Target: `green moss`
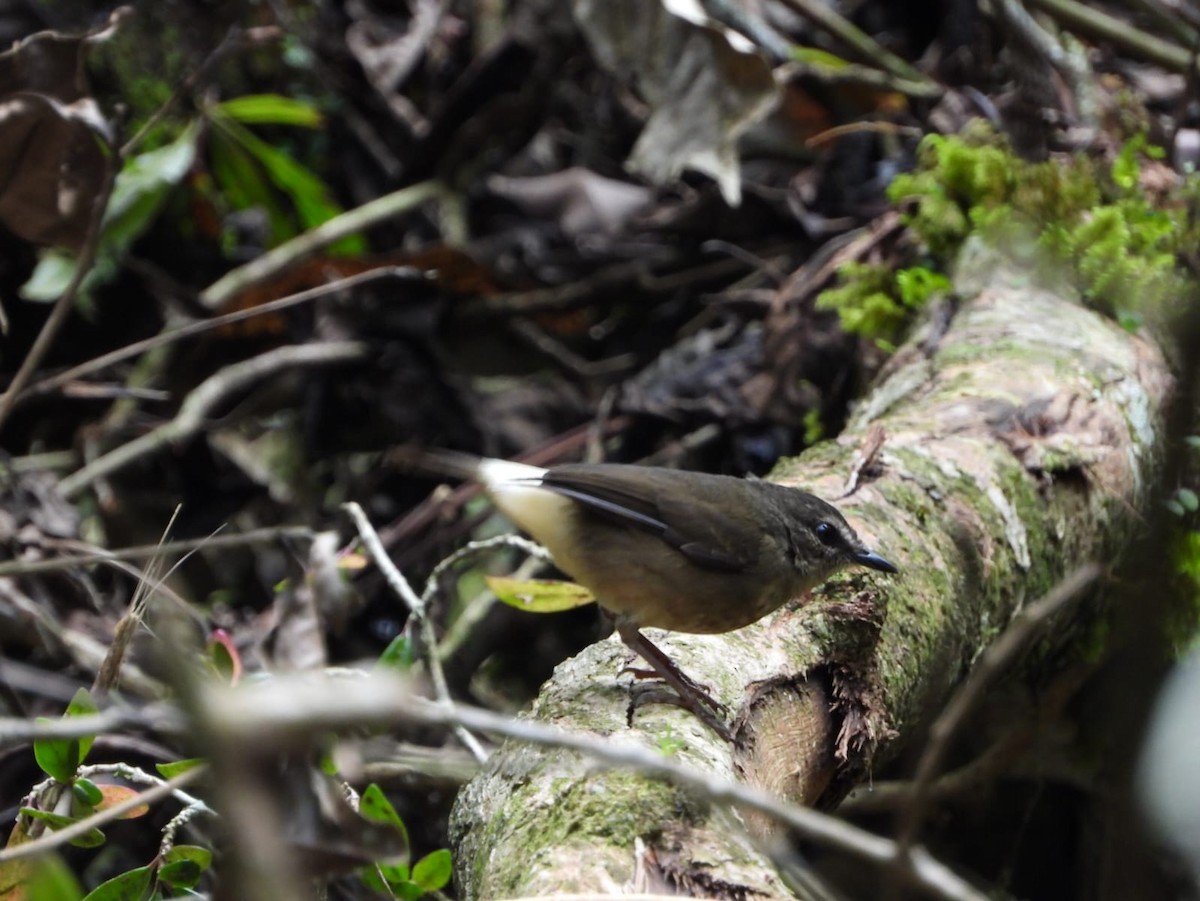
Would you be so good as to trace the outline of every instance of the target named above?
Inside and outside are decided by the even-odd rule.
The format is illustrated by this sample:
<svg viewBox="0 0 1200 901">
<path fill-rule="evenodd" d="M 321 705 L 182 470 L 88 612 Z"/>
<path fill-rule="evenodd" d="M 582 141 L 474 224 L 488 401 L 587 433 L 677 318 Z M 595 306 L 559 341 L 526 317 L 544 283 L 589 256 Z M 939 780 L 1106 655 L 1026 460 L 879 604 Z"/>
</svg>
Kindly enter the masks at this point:
<svg viewBox="0 0 1200 901">
<path fill-rule="evenodd" d="M 889 188 L 889 197 L 904 209 L 904 218 L 928 255 L 927 266 L 896 271 L 879 264 L 849 264 L 842 268 L 839 285 L 820 294 L 817 306 L 837 310 L 846 329 L 874 338 L 886 347 L 928 298 L 948 288 L 932 270 L 949 268 L 966 238 L 977 233 L 1016 256 L 1041 283 L 1070 282 L 1091 306 L 1131 326 L 1139 323 L 1150 309 L 1184 293 L 1186 279 L 1177 261 L 1181 251 L 1197 245 L 1200 229 L 1188 216 L 1200 184 L 1193 178 L 1169 204 L 1152 197 L 1141 186 L 1144 168 L 1162 153 L 1140 136 L 1126 143 L 1110 164 L 1079 154 L 1059 160 L 1031 163 L 1016 156 L 1001 137 L 984 124 L 974 124 L 957 136 L 929 135 L 920 144 L 916 171 L 898 176 Z"/>
<path fill-rule="evenodd" d="M 590 847 L 599 844 L 632 848 L 636 838 L 652 839 L 660 833 L 664 821 L 695 822 L 698 818 L 686 793 L 666 783 L 649 780 L 637 773 L 615 771 L 578 778 L 561 778 L 549 782 L 553 797 L 545 797 L 547 781 L 536 776 L 509 796 L 502 809 L 485 828 L 491 834 L 484 839 L 484 847 L 505 845 L 506 853 L 492 857 L 476 855 L 489 861 L 486 872 L 476 872 L 477 885 L 487 885 L 490 891 L 519 890 L 523 885 L 539 851 L 579 844 Z M 511 843 L 517 835 L 525 853 Z"/>
<path fill-rule="evenodd" d="M 923 267 L 914 267 L 898 270 L 885 265 L 850 262 L 841 270 L 842 286 L 822 292 L 817 299 L 817 308 L 837 310 L 843 329 L 872 338 L 887 349 L 893 349 L 892 342 L 913 311 L 922 308 L 932 296 L 949 293 L 951 282 L 944 276 Z"/>
<path fill-rule="evenodd" d="M 1173 595 L 1177 602 L 1171 605 L 1166 626 L 1168 637 L 1177 653 L 1181 657 L 1200 641 L 1200 530 L 1180 528 L 1174 531 L 1172 550 L 1180 585 Z"/>
<path fill-rule="evenodd" d="M 906 220 L 937 262 L 948 266 L 967 235 L 975 231 L 1019 253 L 1039 276 L 1061 277 L 1065 272 L 1091 305 L 1121 319 L 1136 319 L 1144 309 L 1181 293 L 1185 281 L 1176 261 L 1180 251 L 1195 244 L 1197 232 L 1188 220 L 1188 203 L 1161 206 L 1141 188 L 1141 173 L 1149 160 L 1162 155 L 1141 137 L 1129 141 L 1107 169 L 1097 160 L 1079 154 L 1060 161 L 1030 163 L 1015 156 L 1000 137 L 979 128 L 960 136 L 929 136 L 922 142 L 917 172 L 896 178 L 888 192 L 893 201 L 906 205 Z"/>
</svg>

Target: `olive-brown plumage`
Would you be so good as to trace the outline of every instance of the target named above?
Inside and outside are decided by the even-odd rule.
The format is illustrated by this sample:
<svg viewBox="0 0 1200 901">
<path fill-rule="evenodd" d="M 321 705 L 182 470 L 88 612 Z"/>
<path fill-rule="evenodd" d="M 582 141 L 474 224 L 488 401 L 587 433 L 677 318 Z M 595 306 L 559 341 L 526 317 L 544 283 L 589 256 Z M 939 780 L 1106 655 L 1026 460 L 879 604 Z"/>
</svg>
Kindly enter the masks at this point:
<svg viewBox="0 0 1200 901">
<path fill-rule="evenodd" d="M 623 641 L 644 657 L 698 714 L 715 713 L 720 707 L 639 631 L 653 627 L 692 633 L 720 633 L 743 627 L 802 595 L 842 568 L 855 564 L 894 574 L 897 568 L 865 546 L 835 507 L 809 493 L 768 482 L 669 469 L 613 464 L 568 464 L 546 469 L 505 461 L 440 454 L 426 464 L 478 478 L 501 511 L 550 551 L 557 566 L 593 593 L 599 604 L 613 615 Z M 705 716 L 724 735 L 724 724 Z"/>
</svg>

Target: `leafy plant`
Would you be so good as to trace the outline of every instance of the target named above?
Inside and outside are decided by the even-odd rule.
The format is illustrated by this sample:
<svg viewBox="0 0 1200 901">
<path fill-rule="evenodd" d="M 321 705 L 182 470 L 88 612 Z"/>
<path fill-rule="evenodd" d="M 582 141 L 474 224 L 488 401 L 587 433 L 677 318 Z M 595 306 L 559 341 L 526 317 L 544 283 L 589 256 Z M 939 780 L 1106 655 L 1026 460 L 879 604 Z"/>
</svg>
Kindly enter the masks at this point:
<svg viewBox="0 0 1200 901">
<path fill-rule="evenodd" d="M 85 737 L 64 739 L 40 739 L 34 742 L 35 759 L 41 769 L 54 780 L 65 785 L 72 784 L 76 776 L 76 772 L 86 757 L 94 741 L 94 735 Z M 97 708 L 87 689 L 79 689 L 65 711 L 64 718 L 69 718 L 89 715 L 97 712 Z M 43 718 L 39 722 L 49 722 Z"/>
<path fill-rule="evenodd" d="M 410 901 L 439 890 L 449 883 L 452 873 L 452 859 L 449 849 L 440 849 L 429 853 L 411 865 L 408 851 L 399 856 L 362 869 L 359 874 L 363 883 L 372 890 Z M 360 800 L 359 812 L 365 819 L 395 828 L 402 836 L 405 847 L 409 849 L 408 831 L 403 821 L 378 785 L 372 783 L 364 791 Z"/>
<path fill-rule="evenodd" d="M 322 126 L 322 115 L 309 104 L 279 95 L 265 94 L 234 98 L 206 108 L 205 115 L 213 127 L 209 140 L 209 156 L 214 177 L 223 197 L 236 211 L 256 207 L 266 213 L 271 244 L 276 244 L 323 223 L 342 212 L 322 179 L 286 152 L 258 136 L 249 126 L 274 125 L 314 129 Z M 359 256 L 366 251 L 362 237 L 352 236 L 331 245 L 330 252 Z"/>
<path fill-rule="evenodd" d="M 211 863 L 213 853 L 204 847 L 173 844 L 149 864 L 122 872 L 84 895 L 77 882 L 56 857 L 34 867 L 21 860 L 0 863 L 0 898 L 52 899 L 58 901 L 130 901 L 152 897 L 159 899 L 190 896 Z M 11 847 L 31 840 L 35 823 L 57 831 L 135 796 L 135 790 L 120 784 L 97 785 L 88 774 L 110 768 L 83 766 L 94 741 L 94 736 L 58 739 L 39 739 L 34 742 L 34 758 L 49 780 L 33 789 L 8 840 Z M 79 690 L 68 706 L 63 719 L 90 715 L 98 710 L 87 689 Z M 70 842 L 77 847 L 97 847 L 107 840 L 101 828 L 91 828 Z M 196 765 L 196 760 L 163 765 L 163 771 L 170 776 Z M 123 814 L 125 819 L 143 816 L 149 808 L 142 804 Z M 121 764 L 111 769 L 122 770 Z"/>
<path fill-rule="evenodd" d="M 136 240 L 153 224 L 171 191 L 181 182 L 190 170 L 195 157 L 198 129 L 194 126 L 184 129 L 171 143 L 129 158 L 118 174 L 104 215 L 100 242 L 95 263 L 84 282 L 85 290 L 95 288 L 112 280 L 118 273 L 125 255 Z M 57 299 L 64 291 L 76 272 L 76 258 L 65 251 L 52 249 L 44 252 L 31 277 L 20 289 L 22 297 L 29 300 L 48 301 Z"/>
</svg>

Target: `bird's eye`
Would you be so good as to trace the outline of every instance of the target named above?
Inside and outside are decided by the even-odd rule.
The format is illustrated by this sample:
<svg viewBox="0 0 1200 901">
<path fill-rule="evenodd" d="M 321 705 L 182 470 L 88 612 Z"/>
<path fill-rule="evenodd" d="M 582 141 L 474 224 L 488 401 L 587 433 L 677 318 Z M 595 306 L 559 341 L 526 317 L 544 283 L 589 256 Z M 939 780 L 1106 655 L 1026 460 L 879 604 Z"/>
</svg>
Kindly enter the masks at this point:
<svg viewBox="0 0 1200 901">
<path fill-rule="evenodd" d="M 822 521 L 818 523 L 815 529 L 815 533 L 819 541 L 826 546 L 832 547 L 837 545 L 839 536 L 835 527 L 829 522 Z"/>
</svg>

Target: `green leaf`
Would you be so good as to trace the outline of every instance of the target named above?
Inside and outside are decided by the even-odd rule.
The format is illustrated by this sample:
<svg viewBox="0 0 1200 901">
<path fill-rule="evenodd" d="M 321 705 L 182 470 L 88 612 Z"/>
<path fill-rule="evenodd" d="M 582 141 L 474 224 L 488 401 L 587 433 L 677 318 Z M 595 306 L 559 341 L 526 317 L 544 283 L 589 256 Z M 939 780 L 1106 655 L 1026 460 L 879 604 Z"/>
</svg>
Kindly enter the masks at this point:
<svg viewBox="0 0 1200 901">
<path fill-rule="evenodd" d="M 171 191 L 186 177 L 195 160 L 198 129 L 194 124 L 184 130 L 176 140 L 167 145 L 130 158 L 118 176 L 105 216 L 102 255 L 110 259 L 121 258 L 137 239 L 144 234 L 157 217 Z"/>
<path fill-rule="evenodd" d="M 397 862 L 388 863 L 384 862 L 378 862 L 377 866 L 379 874 L 389 886 L 399 885 L 409 881 L 410 873 L 409 867 L 405 863 Z"/>
<path fill-rule="evenodd" d="M 320 112 L 311 104 L 276 94 L 259 94 L 233 98 L 216 105 L 217 109 L 233 119 L 246 124 L 266 124 L 289 125 L 316 129 L 322 126 L 323 118 Z"/>
<path fill-rule="evenodd" d="M 1190 435 L 1183 439 L 1188 446 L 1192 448 L 1200 449 L 1200 436 Z"/>
<path fill-rule="evenodd" d="M 402 819 L 377 783 L 371 783 L 363 792 L 360 798 L 359 811 L 362 816 L 369 821 L 393 826 L 400 830 L 406 843 L 408 840 L 407 829 Z"/>
<path fill-rule="evenodd" d="M 204 758 L 191 758 L 178 761 L 156 764 L 156 771 L 165 778 L 170 779 L 190 770 L 203 765 L 207 762 Z"/>
<path fill-rule="evenodd" d="M 407 880 L 388 883 L 390 888 L 395 897 L 401 901 L 415 901 L 426 894 L 425 890 L 417 883 Z"/>
<path fill-rule="evenodd" d="M 256 161 L 234 138 L 218 127 L 213 130 L 209 143 L 209 154 L 214 178 L 229 205 L 238 210 L 259 208 L 267 215 L 272 243 L 278 244 L 295 235 L 296 228 L 280 199 L 271 189 Z M 227 119 L 215 119 L 214 124 L 218 126 Z"/>
<path fill-rule="evenodd" d="M 185 890 L 193 888 L 206 870 L 211 866 L 212 852 L 204 847 L 189 845 L 177 845 L 167 852 L 158 871 L 158 878 L 176 889 Z"/>
<path fill-rule="evenodd" d="M 218 113 L 212 116 L 212 120 L 229 138 L 257 160 L 272 183 L 292 200 L 300 221 L 302 231 L 321 224 L 341 212 L 341 208 L 331 200 L 328 188 L 318 176 L 287 154 L 263 140 L 239 123 Z M 351 255 L 360 255 L 366 251 L 365 241 L 359 236 L 351 236 L 331 245 L 330 252 Z"/>
<path fill-rule="evenodd" d="M 449 882 L 452 874 L 452 861 L 451 852 L 447 849 L 440 849 L 427 854 L 412 867 L 412 881 L 423 888 L 427 892 L 438 891 Z"/>
<path fill-rule="evenodd" d="M 331 751 L 327 750 L 321 754 L 317 764 L 321 772 L 332 778 L 339 778 L 340 772 L 337 763 Z"/>
<path fill-rule="evenodd" d="M 218 678 L 232 685 L 236 685 L 242 677 L 243 668 L 239 652 L 231 635 L 223 629 L 218 628 L 213 630 L 206 648 L 209 662 Z"/>
<path fill-rule="evenodd" d="M 88 716 L 98 712 L 98 708 L 87 688 L 80 688 L 75 693 L 65 712 L 64 717 Z M 85 756 L 94 739 L 88 738 L 79 740 L 85 743 L 83 752 Z"/>
<path fill-rule="evenodd" d="M 20 813 L 25 816 L 45 823 L 54 831 L 78 822 L 78 818 L 27 807 L 20 807 Z M 105 842 L 105 837 L 99 828 L 93 828 L 70 842 L 73 846 L 86 848 L 97 847 Z"/>
<path fill-rule="evenodd" d="M 393 826 L 399 833 L 406 851 L 402 854 L 389 860 L 393 866 L 401 865 L 406 868 L 409 860 L 408 851 L 410 844 L 407 828 L 399 815 L 380 787 L 372 782 L 362 793 L 359 804 L 359 814 L 368 821 Z M 407 877 L 407 869 L 404 876 Z"/>
<path fill-rule="evenodd" d="M 88 778 L 77 778 L 72 785 L 72 791 L 77 801 L 90 807 L 94 808 L 103 801 L 104 795 L 98 786 Z"/>
<path fill-rule="evenodd" d="M 149 896 L 153 873 L 150 866 L 130 870 L 104 882 L 84 897 L 83 901 L 141 901 Z"/>
<path fill-rule="evenodd" d="M 378 658 L 378 665 L 405 672 L 412 668 L 415 657 L 412 643 L 406 635 L 400 634 L 393 639 Z"/>
<path fill-rule="evenodd" d="M 172 189 L 186 176 L 194 161 L 198 129 L 193 123 L 172 143 L 129 159 L 117 177 L 104 217 L 100 246 L 94 266 L 85 279 L 83 288 L 85 292 L 112 279 L 119 269 L 118 263 L 135 240 L 149 228 Z M 75 258 L 55 252 L 44 254 L 31 277 L 20 289 L 21 296 L 30 300 L 56 300 L 75 273 Z"/>
<path fill-rule="evenodd" d="M 1196 512 L 1200 507 L 1200 499 L 1195 492 L 1187 488 L 1179 488 L 1176 493 L 1176 498 L 1182 507 L 1188 512 Z"/>
<path fill-rule="evenodd" d="M 391 889 L 380 873 L 377 865 L 372 865 L 361 868 L 356 872 L 361 882 L 371 891 L 379 894 L 386 895 L 391 894 Z"/>
<path fill-rule="evenodd" d="M 519 580 L 502 577 L 486 576 L 486 583 L 500 601 L 515 608 L 535 613 L 551 613 L 575 608 L 595 602 L 594 596 L 584 587 L 570 582 L 550 580 Z"/>
<path fill-rule="evenodd" d="M 75 739 L 37 739 L 34 744 L 35 758 L 40 768 L 48 775 L 60 782 L 67 783 L 73 779 L 78 768 L 85 758 L 94 740 L 94 735 Z M 76 693 L 64 714 L 64 718 L 91 714 L 96 712 L 97 708 L 88 691 L 81 688 Z M 39 722 L 48 722 L 43 717 Z"/>
<path fill-rule="evenodd" d="M 20 296 L 29 301 L 47 302 L 55 300 L 64 293 L 74 275 L 76 264 L 75 258 L 66 252 L 58 249 L 46 249 L 40 253 L 39 260 L 30 277 L 19 289 Z"/>
<path fill-rule="evenodd" d="M 801 46 L 792 46 L 792 56 L 795 61 L 833 70 L 843 70 L 849 68 L 851 64 L 845 59 L 815 47 Z"/>
<path fill-rule="evenodd" d="M 35 861 L 29 878 L 20 885 L 13 887 L 22 894 L 12 895 L 13 898 L 24 898 L 30 901 L 79 901 L 83 896 L 83 891 L 74 875 L 58 855 L 51 855 Z"/>
</svg>

